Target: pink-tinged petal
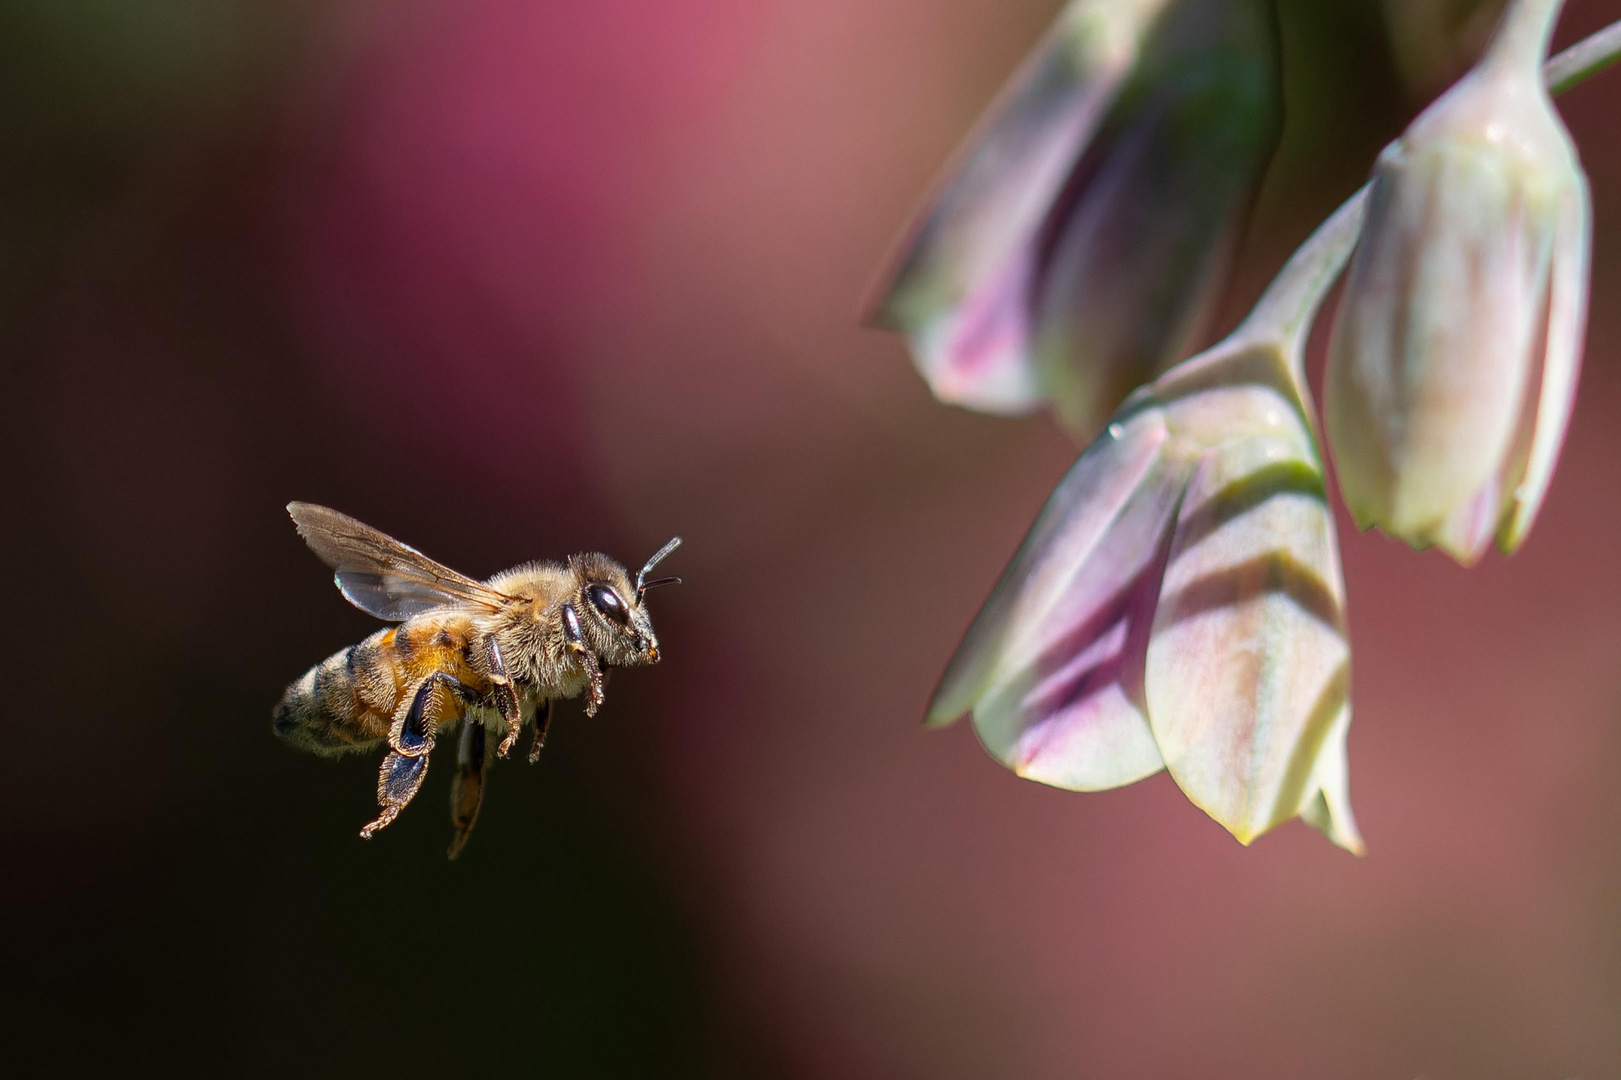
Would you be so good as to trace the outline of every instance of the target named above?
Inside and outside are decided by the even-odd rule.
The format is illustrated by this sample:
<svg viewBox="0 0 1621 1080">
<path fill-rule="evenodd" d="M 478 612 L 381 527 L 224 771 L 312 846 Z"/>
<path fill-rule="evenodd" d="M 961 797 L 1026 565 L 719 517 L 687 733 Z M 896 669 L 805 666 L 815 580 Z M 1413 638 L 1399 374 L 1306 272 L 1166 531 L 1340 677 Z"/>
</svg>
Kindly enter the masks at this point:
<svg viewBox="0 0 1621 1080">
<path fill-rule="evenodd" d="M 1073 790 L 1099 790 L 1133 782 L 1164 767 L 1144 714 L 1144 659 L 1172 522 L 1191 465 L 1167 454 L 1158 459 L 1086 563 L 1078 571 L 1044 621 L 1018 648 L 1020 663 L 1006 671 L 974 713 L 974 729 L 988 749 L 1024 777 Z"/>
<path fill-rule="evenodd" d="M 1546 341 L 1531 444 L 1524 475 L 1514 491 L 1510 511 L 1497 540 L 1504 553 L 1516 549 L 1532 525 L 1552 477 L 1575 400 L 1585 335 L 1590 265 L 1590 197 L 1585 177 L 1581 177 L 1560 207 L 1548 293 Z"/>
<path fill-rule="evenodd" d="M 1162 413 L 1150 407 L 1123 418 L 1084 451 L 1054 490 L 970 627 L 942 677 L 927 711 L 930 724 L 948 724 L 974 707 L 1005 667 L 1019 660 L 1006 654 L 1019 642 L 1021 626 L 1040 625 L 1061 588 L 1091 556 L 1163 452 L 1167 433 Z"/>
<path fill-rule="evenodd" d="M 1461 566 L 1473 566 L 1485 553 L 1502 520 L 1503 486 L 1499 476 L 1493 475 L 1466 501 L 1461 504 L 1443 521 L 1410 534 L 1425 546 L 1432 543 L 1453 557 Z"/>
<path fill-rule="evenodd" d="M 921 370 L 935 392 L 955 403 L 1002 412 L 1032 407 L 1039 401 L 1027 361 L 1029 282 L 1033 279 L 1039 237 L 1048 214 L 1138 54 L 1141 38 L 1168 0 L 1072 1 L 961 149 L 906 243 L 889 287 L 873 313 L 875 322 L 910 334 Z"/>
<path fill-rule="evenodd" d="M 1050 404 L 1073 430 L 1089 436 L 1129 390 L 1180 358 L 1219 298 L 1235 243 L 1281 129 L 1281 82 L 1272 0 L 1074 0 L 982 129 L 975 134 L 906 247 L 874 321 L 907 333 L 920 370 L 939 399 L 1004 415 Z"/>
<path fill-rule="evenodd" d="M 1253 195 L 1282 128 L 1275 31 L 1270 5 L 1243 0 L 1237 3 L 1183 3 L 1168 13 L 1096 143 L 1081 163 L 1066 202 L 1055 209 L 1028 305 L 1033 323 L 1030 363 L 1038 373 L 1041 392 L 1070 429 L 1089 436 L 1130 390 L 1184 358 L 1222 296 L 1226 277 Z"/>
<path fill-rule="evenodd" d="M 1182 504 L 1147 654 L 1146 694 L 1151 727 L 1168 769 L 1185 794 L 1244 843 L 1311 807 L 1319 792 L 1338 780 L 1320 759 L 1346 710 L 1349 662 L 1337 550 L 1319 468 L 1307 445 L 1280 436 L 1258 436 L 1228 443 L 1207 452 Z M 1338 839 L 1355 836 L 1347 817 L 1330 835 Z M 1342 803 L 1342 790 L 1326 793 Z"/>
<path fill-rule="evenodd" d="M 935 396 L 944 403 L 1001 415 L 1015 415 L 1031 411 L 1042 402 L 1042 388 L 1036 371 L 1029 361 L 1029 284 L 1035 272 L 1034 260 L 1027 251 L 1016 253 L 954 307 L 941 306 L 906 329 L 918 365 Z"/>
<path fill-rule="evenodd" d="M 929 710 L 930 723 L 944 723 L 971 709 L 976 732 L 990 753 L 1022 775 L 1061 787 L 1092 790 L 1125 784 L 1158 770 L 1162 764 L 1142 712 L 1142 663 L 1166 541 L 1190 467 L 1188 459 L 1169 453 L 1163 417 L 1154 408 L 1128 409 L 1081 457 L 1049 500 L 954 657 Z"/>
</svg>

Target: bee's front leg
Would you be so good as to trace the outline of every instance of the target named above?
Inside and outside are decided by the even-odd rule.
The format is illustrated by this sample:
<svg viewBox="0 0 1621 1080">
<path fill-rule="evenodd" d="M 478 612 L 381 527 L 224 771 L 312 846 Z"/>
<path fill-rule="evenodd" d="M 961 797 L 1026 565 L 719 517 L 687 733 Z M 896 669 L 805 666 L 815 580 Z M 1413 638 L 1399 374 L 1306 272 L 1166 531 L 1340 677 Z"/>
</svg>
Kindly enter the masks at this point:
<svg viewBox="0 0 1621 1080">
<path fill-rule="evenodd" d="M 497 750 L 498 756 L 505 758 L 519 735 L 523 720 L 512 681 L 507 671 L 494 634 L 485 636 L 484 653 L 490 672 L 490 683 L 496 706 L 507 724 L 507 733 Z"/>
<path fill-rule="evenodd" d="M 578 616 L 571 605 L 565 604 L 562 610 L 562 619 L 565 641 L 570 651 L 587 676 L 589 683 L 585 713 L 592 718 L 603 701 L 603 679 L 597 657 L 585 640 Z"/>
<path fill-rule="evenodd" d="M 391 749 L 380 767 L 377 795 L 382 810 L 379 817 L 361 830 L 360 836 L 366 839 L 393 822 L 418 791 L 426 774 L 429 754 L 433 747 L 438 722 L 459 709 L 458 681 L 444 672 L 436 672 L 420 682 L 398 712 L 389 733 L 388 742 Z"/>
</svg>

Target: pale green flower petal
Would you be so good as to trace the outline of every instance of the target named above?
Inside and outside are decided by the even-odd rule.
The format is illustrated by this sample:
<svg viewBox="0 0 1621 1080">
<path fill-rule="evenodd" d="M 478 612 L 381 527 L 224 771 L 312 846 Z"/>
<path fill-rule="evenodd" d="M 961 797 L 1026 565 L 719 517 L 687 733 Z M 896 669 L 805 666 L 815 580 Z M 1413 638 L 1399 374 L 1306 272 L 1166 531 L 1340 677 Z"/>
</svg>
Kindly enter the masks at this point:
<svg viewBox="0 0 1621 1080">
<path fill-rule="evenodd" d="M 1332 334 L 1325 388 L 1325 423 L 1345 501 L 1360 527 L 1375 526 L 1417 547 L 1439 546 L 1465 565 L 1477 561 L 1495 538 L 1506 551 L 1518 544 L 1535 516 L 1562 442 L 1578 372 L 1587 283 L 1587 190 L 1574 147 L 1543 86 L 1540 66 L 1557 0 L 1515 0 L 1483 62 L 1421 114 L 1381 157 L 1371 184 L 1365 231 L 1353 261 Z"/>
<path fill-rule="evenodd" d="M 1309 786 L 1312 790 L 1300 812 L 1301 819 L 1320 831 L 1338 846 L 1355 854 L 1363 854 L 1364 846 L 1350 806 L 1349 791 L 1348 756 L 1346 743 L 1351 715 L 1348 702 L 1341 709 L 1318 753 L 1312 780 Z"/>
<path fill-rule="evenodd" d="M 1577 189 L 1568 194 L 1560 208 L 1548 292 L 1546 345 L 1542 360 L 1542 392 L 1538 400 L 1525 475 L 1513 493 L 1513 508 L 1497 540 L 1502 551 L 1510 552 L 1517 548 L 1534 520 L 1550 482 L 1575 400 L 1587 313 L 1591 223 L 1590 197 L 1584 177 Z"/>
<path fill-rule="evenodd" d="M 1349 651 L 1344 627 L 1343 594 L 1331 516 L 1323 494 L 1321 473 L 1307 446 L 1274 435 L 1232 441 L 1208 453 L 1192 482 L 1181 509 L 1148 651 L 1146 687 L 1151 728 L 1172 776 L 1187 795 L 1244 843 L 1307 809 L 1324 785 L 1319 757 L 1344 712 L 1347 698 Z"/>
</svg>

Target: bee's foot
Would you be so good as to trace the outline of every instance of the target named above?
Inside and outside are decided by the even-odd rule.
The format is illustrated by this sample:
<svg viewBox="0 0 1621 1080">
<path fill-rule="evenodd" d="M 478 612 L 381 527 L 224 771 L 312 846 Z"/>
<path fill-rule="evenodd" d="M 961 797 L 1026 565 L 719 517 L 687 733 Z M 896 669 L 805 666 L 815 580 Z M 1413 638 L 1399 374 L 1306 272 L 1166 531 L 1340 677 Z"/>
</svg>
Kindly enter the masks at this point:
<svg viewBox="0 0 1621 1080">
<path fill-rule="evenodd" d="M 385 808 L 379 817 L 362 828 L 359 833 L 360 838 L 368 840 L 372 838 L 375 833 L 392 823 L 399 814 L 400 807 L 391 805 Z"/>
</svg>

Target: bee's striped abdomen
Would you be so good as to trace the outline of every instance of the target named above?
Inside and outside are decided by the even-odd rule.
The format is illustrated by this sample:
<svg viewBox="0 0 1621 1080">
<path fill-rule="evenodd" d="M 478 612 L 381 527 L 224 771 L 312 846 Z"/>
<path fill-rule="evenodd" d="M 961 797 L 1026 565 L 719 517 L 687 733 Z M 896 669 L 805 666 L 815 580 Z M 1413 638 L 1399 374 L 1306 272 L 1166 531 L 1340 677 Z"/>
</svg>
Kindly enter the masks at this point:
<svg viewBox="0 0 1621 1080">
<path fill-rule="evenodd" d="M 386 735 L 401 692 L 394 648 L 395 628 L 377 631 L 357 645 L 342 649 L 306 672 L 300 679 L 288 687 L 272 715 L 275 733 L 297 747 L 328 755 L 374 748 Z"/>
</svg>

